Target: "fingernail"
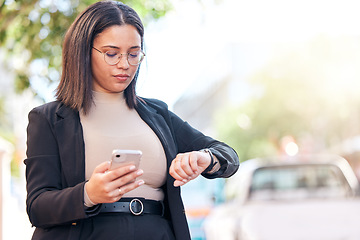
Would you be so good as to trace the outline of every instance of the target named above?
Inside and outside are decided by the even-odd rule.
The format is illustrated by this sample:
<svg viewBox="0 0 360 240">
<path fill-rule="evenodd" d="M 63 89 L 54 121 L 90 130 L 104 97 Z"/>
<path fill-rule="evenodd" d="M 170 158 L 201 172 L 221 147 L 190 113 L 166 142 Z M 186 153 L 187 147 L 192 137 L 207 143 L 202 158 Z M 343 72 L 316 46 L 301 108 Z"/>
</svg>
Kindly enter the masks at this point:
<svg viewBox="0 0 360 240">
<path fill-rule="evenodd" d="M 187 183 L 189 181 L 187 179 L 183 179 L 182 182 Z"/>
<path fill-rule="evenodd" d="M 136 167 L 133 165 L 132 166 L 131 165 L 129 169 L 130 171 L 135 170 Z"/>
<path fill-rule="evenodd" d="M 145 183 L 144 180 L 140 180 L 138 183 L 139 186 L 144 184 Z"/>
<path fill-rule="evenodd" d="M 141 169 L 137 171 L 137 175 L 139 175 L 143 174 L 143 169 L 142 171 Z"/>
</svg>

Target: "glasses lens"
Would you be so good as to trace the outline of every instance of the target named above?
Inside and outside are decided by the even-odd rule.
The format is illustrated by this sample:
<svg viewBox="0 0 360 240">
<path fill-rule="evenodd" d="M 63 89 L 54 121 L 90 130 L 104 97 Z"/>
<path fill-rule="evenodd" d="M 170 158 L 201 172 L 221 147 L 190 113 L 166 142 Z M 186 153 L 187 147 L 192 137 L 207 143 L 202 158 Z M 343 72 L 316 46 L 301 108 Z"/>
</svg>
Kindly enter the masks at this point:
<svg viewBox="0 0 360 240">
<path fill-rule="evenodd" d="M 144 53 L 141 51 L 132 51 L 134 52 L 129 52 L 128 57 L 128 61 L 130 65 L 137 65 L 141 63 L 141 62 L 144 58 Z"/>
<path fill-rule="evenodd" d="M 138 65 L 141 63 L 144 58 L 145 54 L 141 51 L 134 51 L 128 53 L 127 56 L 128 63 L 131 65 Z M 104 55 L 105 62 L 109 64 L 110 65 L 116 65 L 120 60 L 122 54 L 116 51 L 107 51 Z"/>
<path fill-rule="evenodd" d="M 105 60 L 109 65 L 113 65 L 117 64 L 120 58 L 119 53 L 115 51 L 108 51 L 104 54 Z"/>
</svg>

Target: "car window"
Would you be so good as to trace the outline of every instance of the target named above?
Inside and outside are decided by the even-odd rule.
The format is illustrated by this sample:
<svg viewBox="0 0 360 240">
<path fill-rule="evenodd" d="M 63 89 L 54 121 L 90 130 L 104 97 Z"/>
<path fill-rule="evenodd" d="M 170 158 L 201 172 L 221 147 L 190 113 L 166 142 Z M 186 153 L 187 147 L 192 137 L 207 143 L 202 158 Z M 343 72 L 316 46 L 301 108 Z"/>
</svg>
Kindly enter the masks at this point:
<svg viewBox="0 0 360 240">
<path fill-rule="evenodd" d="M 289 165 L 291 166 L 271 167 L 265 167 L 257 169 L 253 174 L 249 197 L 252 199 L 289 199 L 320 198 L 346 196 L 348 186 L 346 184 L 344 177 L 341 172 L 336 166 L 330 165 Z"/>
</svg>

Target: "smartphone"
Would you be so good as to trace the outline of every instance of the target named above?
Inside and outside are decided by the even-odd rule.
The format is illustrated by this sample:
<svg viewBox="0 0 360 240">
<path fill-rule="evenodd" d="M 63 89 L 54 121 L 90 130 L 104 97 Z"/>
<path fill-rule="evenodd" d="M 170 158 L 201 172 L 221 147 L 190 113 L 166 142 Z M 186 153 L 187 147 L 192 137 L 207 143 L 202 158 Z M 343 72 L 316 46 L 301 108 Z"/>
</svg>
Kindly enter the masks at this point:
<svg viewBox="0 0 360 240">
<path fill-rule="evenodd" d="M 141 155 L 142 157 L 142 152 L 139 150 L 128 150 L 115 149 L 112 153 L 112 157 L 111 161 L 110 170 L 116 169 L 116 168 L 124 166 L 133 164 L 134 165 L 138 168 L 140 163 Z"/>
</svg>

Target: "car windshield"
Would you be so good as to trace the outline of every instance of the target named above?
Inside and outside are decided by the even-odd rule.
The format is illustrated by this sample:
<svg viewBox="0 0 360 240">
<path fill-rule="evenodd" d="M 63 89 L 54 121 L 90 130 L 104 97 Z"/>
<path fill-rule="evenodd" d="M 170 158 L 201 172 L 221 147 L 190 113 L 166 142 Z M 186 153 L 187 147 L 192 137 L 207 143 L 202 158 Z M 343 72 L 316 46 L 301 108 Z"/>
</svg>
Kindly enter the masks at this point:
<svg viewBox="0 0 360 240">
<path fill-rule="evenodd" d="M 252 200 L 275 200 L 296 199 L 317 198 L 340 197 L 345 197 L 348 191 L 348 187 L 344 178 L 340 170 L 336 166 L 330 165 L 289 165 L 291 166 L 271 167 L 264 167 L 256 170 L 253 175 L 249 198 Z"/>
</svg>

